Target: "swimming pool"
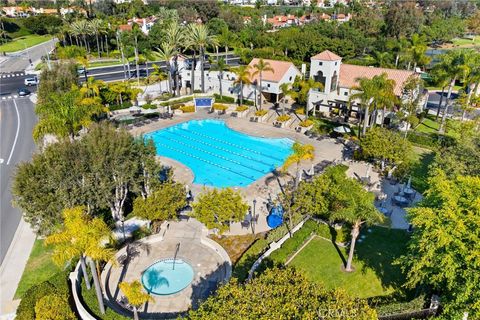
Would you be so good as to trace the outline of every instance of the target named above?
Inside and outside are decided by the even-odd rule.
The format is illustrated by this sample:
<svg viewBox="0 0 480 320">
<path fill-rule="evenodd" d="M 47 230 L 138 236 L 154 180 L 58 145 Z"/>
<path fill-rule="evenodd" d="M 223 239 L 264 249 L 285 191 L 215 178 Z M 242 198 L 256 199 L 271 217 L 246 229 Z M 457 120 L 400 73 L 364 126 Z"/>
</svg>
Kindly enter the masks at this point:
<svg viewBox="0 0 480 320">
<path fill-rule="evenodd" d="M 184 289 L 192 282 L 194 274 L 193 268 L 186 262 L 180 259 L 165 259 L 157 262 L 146 269 L 143 273 L 141 279 L 143 285 L 147 292 L 159 295 L 170 295 L 178 292 Z"/>
<path fill-rule="evenodd" d="M 281 166 L 292 151 L 293 140 L 286 138 L 274 139 L 254 137 L 229 129 L 223 120 L 193 120 L 144 135 L 148 139 L 153 139 L 158 155 L 168 157 L 178 161 L 189 167 L 194 173 L 194 183 L 216 187 L 245 187 L 266 174 Z"/>
</svg>

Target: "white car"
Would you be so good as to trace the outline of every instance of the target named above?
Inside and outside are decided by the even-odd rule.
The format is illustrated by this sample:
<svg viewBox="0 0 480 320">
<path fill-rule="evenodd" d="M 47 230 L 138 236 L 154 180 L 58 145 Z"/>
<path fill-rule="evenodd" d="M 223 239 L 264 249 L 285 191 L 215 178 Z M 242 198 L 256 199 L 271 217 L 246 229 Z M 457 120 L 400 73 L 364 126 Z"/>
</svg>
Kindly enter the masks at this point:
<svg viewBox="0 0 480 320">
<path fill-rule="evenodd" d="M 29 78 L 26 78 L 24 81 L 25 86 L 29 86 L 38 85 L 39 81 L 37 77 L 33 77 Z"/>
</svg>

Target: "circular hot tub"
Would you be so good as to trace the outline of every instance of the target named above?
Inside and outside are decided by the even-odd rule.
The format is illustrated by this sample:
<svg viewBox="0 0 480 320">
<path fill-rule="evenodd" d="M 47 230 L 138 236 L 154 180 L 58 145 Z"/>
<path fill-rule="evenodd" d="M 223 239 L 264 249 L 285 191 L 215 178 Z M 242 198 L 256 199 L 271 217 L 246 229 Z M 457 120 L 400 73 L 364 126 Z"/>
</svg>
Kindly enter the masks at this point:
<svg viewBox="0 0 480 320">
<path fill-rule="evenodd" d="M 192 282 L 194 274 L 193 268 L 186 262 L 180 259 L 163 259 L 153 264 L 142 273 L 141 280 L 143 285 L 147 292 L 157 295 L 170 295 L 179 292 L 187 287 Z"/>
</svg>

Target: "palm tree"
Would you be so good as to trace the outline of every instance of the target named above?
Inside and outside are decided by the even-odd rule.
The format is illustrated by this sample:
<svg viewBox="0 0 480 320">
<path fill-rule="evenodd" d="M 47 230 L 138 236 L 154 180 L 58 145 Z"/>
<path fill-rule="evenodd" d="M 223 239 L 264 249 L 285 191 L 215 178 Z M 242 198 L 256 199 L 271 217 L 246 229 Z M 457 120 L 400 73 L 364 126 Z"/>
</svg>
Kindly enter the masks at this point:
<svg viewBox="0 0 480 320">
<path fill-rule="evenodd" d="M 79 22 L 80 21 L 75 21 L 71 23 L 69 29 L 69 34 L 73 35 L 74 36 L 76 41 L 76 45 L 82 47 L 82 43 L 79 40 L 83 31 L 82 28 L 82 27 Z"/>
<path fill-rule="evenodd" d="M 307 103 L 310 90 L 313 89 L 323 90 L 324 87 L 322 83 L 316 81 L 312 78 L 307 79 L 303 79 L 297 76 L 293 84 L 293 88 L 290 92 L 290 96 L 294 99 L 299 103 L 305 105 L 305 114 L 308 119 L 308 107 Z"/>
<path fill-rule="evenodd" d="M 205 92 L 205 76 L 204 78 L 205 51 L 208 46 L 218 46 L 218 41 L 216 35 L 211 35 L 209 31 L 207 26 L 203 24 L 193 24 L 189 29 L 188 38 L 190 43 L 195 43 L 199 50 L 201 67 L 201 88 L 202 92 Z"/>
<path fill-rule="evenodd" d="M 229 48 L 230 46 L 235 40 L 236 35 L 228 30 L 228 28 L 223 28 L 220 35 L 218 35 L 218 41 L 219 45 L 224 47 L 225 51 L 225 62 L 228 66 L 228 60 Z"/>
<path fill-rule="evenodd" d="M 439 132 L 443 132 L 448 112 L 448 108 L 450 101 L 452 91 L 456 81 L 459 79 L 466 80 L 470 72 L 470 65 L 474 52 L 473 50 L 463 49 L 458 50 L 450 50 L 445 54 L 441 56 L 441 62 L 439 63 L 440 67 L 444 69 L 449 75 L 451 80 L 449 86 L 446 99 L 446 103 L 443 114 L 441 123 L 439 127 Z"/>
<path fill-rule="evenodd" d="M 33 131 L 33 137 L 37 142 L 47 134 L 52 134 L 60 138 L 69 138 L 73 140 L 75 136 L 83 127 L 87 127 L 92 121 L 92 116 L 105 112 L 103 106 L 92 100 L 82 101 L 82 97 L 79 90 L 76 88 L 69 92 L 60 94 L 56 93 L 51 94 L 46 100 L 36 106 L 35 111 L 39 118 L 39 120 Z"/>
<path fill-rule="evenodd" d="M 213 67 L 212 70 L 220 71 L 219 72 L 218 76 L 219 82 L 219 91 L 220 97 L 222 100 L 223 96 L 223 88 L 222 83 L 224 71 L 227 69 L 227 64 L 226 64 L 224 59 L 222 58 L 221 57 Z"/>
<path fill-rule="evenodd" d="M 369 225 L 380 222 L 384 219 L 374 206 L 374 195 L 366 191 L 361 184 L 352 180 L 352 183 L 349 183 L 348 190 L 349 197 L 339 204 L 339 209 L 333 212 L 330 216 L 330 221 L 335 221 L 339 220 L 344 221 L 352 225 L 350 247 L 347 262 L 345 267 L 345 271 L 349 272 L 353 271 L 352 263 L 356 241 L 359 235 L 361 226 L 366 224 Z"/>
<path fill-rule="evenodd" d="M 154 64 L 152 66 L 154 70 L 150 73 L 149 78 L 152 83 L 158 82 L 159 84 L 159 89 L 160 95 L 162 92 L 162 81 L 166 79 L 166 77 L 165 73 L 158 65 Z"/>
<path fill-rule="evenodd" d="M 240 87 L 240 93 L 239 91 L 240 99 L 240 105 L 243 105 L 243 93 L 244 85 L 249 85 L 252 83 L 251 80 L 251 75 L 249 71 L 248 66 L 240 66 L 238 67 L 233 69 L 229 69 L 237 76 L 233 82 L 235 85 L 239 85 Z"/>
<path fill-rule="evenodd" d="M 152 297 L 147 293 L 142 290 L 142 284 L 137 280 L 129 283 L 127 282 L 121 282 L 119 285 L 120 290 L 122 291 L 124 295 L 128 300 L 129 304 L 133 306 L 134 318 L 135 320 L 139 319 L 138 313 L 138 309 L 144 304 L 150 301 L 154 301 Z"/>
<path fill-rule="evenodd" d="M 89 26 L 90 30 L 94 33 L 96 40 L 98 56 L 101 57 L 100 48 L 99 34 L 100 34 L 102 27 L 103 29 L 103 24 L 102 20 L 98 19 L 94 19 L 90 21 L 89 22 Z"/>
<path fill-rule="evenodd" d="M 287 170 L 292 164 L 296 164 L 296 171 L 294 188 L 297 189 L 300 181 L 300 162 L 304 160 L 308 160 L 313 161 L 314 159 L 314 147 L 311 145 L 303 145 L 297 142 L 295 142 L 292 147 L 293 152 L 285 161 L 283 165 L 283 171 Z"/>
<path fill-rule="evenodd" d="M 61 265 L 76 258 L 80 258 L 82 271 L 88 290 L 90 286 L 85 260 L 89 260 L 100 310 L 103 315 L 105 311 L 102 292 L 98 275 L 98 270 L 93 260 L 102 261 L 110 261 L 114 255 L 114 250 L 104 246 L 105 240 L 109 239 L 111 235 L 111 231 L 102 219 L 98 218 L 91 218 L 85 211 L 82 206 L 63 210 L 64 219 L 63 228 L 57 232 L 47 237 L 44 244 L 48 245 L 53 244 L 55 248 L 53 254 L 53 260 L 56 264 Z"/>
<path fill-rule="evenodd" d="M 172 48 L 173 54 L 173 60 L 174 64 L 171 68 L 174 73 L 175 93 L 180 96 L 180 84 L 178 60 L 178 56 L 181 51 L 182 45 L 188 46 L 188 41 L 187 41 L 184 28 L 176 21 L 171 21 L 166 29 L 166 43 Z"/>
<path fill-rule="evenodd" d="M 352 90 L 358 91 L 360 92 L 354 93 L 350 96 L 350 101 L 356 100 L 360 100 L 360 104 L 364 109 L 364 121 L 363 126 L 362 135 L 366 135 L 366 130 L 369 125 L 369 109 L 374 100 L 377 95 L 377 90 L 375 82 L 373 79 L 365 78 L 360 78 L 355 80 L 358 81 L 358 85 L 352 87 Z"/>
<path fill-rule="evenodd" d="M 198 46 L 195 40 L 192 36 L 194 32 L 195 26 L 195 24 L 191 23 L 187 26 L 186 36 L 187 40 L 186 47 L 192 50 L 193 51 L 191 67 L 191 77 L 190 81 L 191 83 L 190 90 L 190 94 L 193 94 L 195 89 L 195 74 L 197 62 L 197 55 L 196 55 L 198 48 Z"/>
<path fill-rule="evenodd" d="M 423 66 L 429 63 L 430 59 L 426 54 L 427 48 L 428 50 L 426 39 L 424 35 L 413 34 L 411 38 L 411 44 L 407 51 L 410 58 L 409 64 L 407 69 L 410 69 L 410 62 L 414 62 L 413 69 L 414 71 L 418 65 Z"/>
<path fill-rule="evenodd" d="M 159 59 L 165 61 L 167 69 L 168 83 L 168 89 L 171 94 L 173 94 L 172 77 L 172 70 L 171 61 L 173 57 L 177 54 L 177 51 L 175 47 L 168 42 L 163 42 L 165 43 L 162 43 L 160 48 L 157 48 Z"/>
<path fill-rule="evenodd" d="M 102 80 L 97 80 L 93 77 L 88 77 L 87 81 L 83 83 L 81 88 L 80 91 L 84 97 L 94 98 L 95 97 L 99 97 L 100 95 L 100 90 L 105 87 L 105 82 Z"/>
<path fill-rule="evenodd" d="M 398 101 L 397 97 L 394 92 L 394 89 L 396 84 L 393 79 L 389 79 L 387 73 L 383 73 L 381 75 L 373 77 L 376 83 L 378 95 L 375 99 L 375 103 L 376 107 L 383 107 L 382 120 L 382 127 L 385 120 L 385 117 L 387 110 L 391 110 Z M 407 90 L 414 91 L 418 89 L 417 82 L 413 83 L 412 79 L 412 84 L 409 86 L 414 86 L 414 88 L 408 87 Z M 416 79 L 418 78 L 411 78 Z"/>
<path fill-rule="evenodd" d="M 253 66 L 255 70 L 253 74 L 253 76 L 259 75 L 260 96 L 259 107 L 260 111 L 262 108 L 262 91 L 263 87 L 262 86 L 262 77 L 264 72 L 268 72 L 269 71 L 273 73 L 274 73 L 274 69 L 271 66 L 269 62 L 265 62 L 263 59 L 259 59 L 259 61 Z M 257 98 L 256 96 L 255 99 Z"/>
<path fill-rule="evenodd" d="M 435 121 L 437 121 L 442 107 L 442 104 L 444 97 L 445 88 L 449 85 L 450 81 L 449 76 L 447 72 L 444 67 L 440 64 L 436 64 L 433 68 L 430 74 L 431 74 L 432 80 L 435 85 L 441 87 L 441 94 L 437 108 L 437 111 Z"/>
<path fill-rule="evenodd" d="M 289 83 L 282 83 L 284 84 L 280 85 L 280 90 L 282 94 L 282 100 L 281 98 L 282 106 L 282 114 L 284 113 L 285 107 L 287 100 L 287 95 L 289 95 L 291 91 L 291 84 Z"/>
</svg>

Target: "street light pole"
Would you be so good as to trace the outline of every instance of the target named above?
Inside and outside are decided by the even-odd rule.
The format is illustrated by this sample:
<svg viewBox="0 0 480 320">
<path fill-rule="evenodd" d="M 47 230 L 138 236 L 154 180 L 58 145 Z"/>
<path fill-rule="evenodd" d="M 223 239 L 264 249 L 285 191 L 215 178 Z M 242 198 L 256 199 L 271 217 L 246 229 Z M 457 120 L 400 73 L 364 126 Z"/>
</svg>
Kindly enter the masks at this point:
<svg viewBox="0 0 480 320">
<path fill-rule="evenodd" d="M 123 240 L 125 243 L 126 239 L 125 233 L 124 222 L 124 218 L 123 217 L 121 218 L 122 228 Z"/>
</svg>

